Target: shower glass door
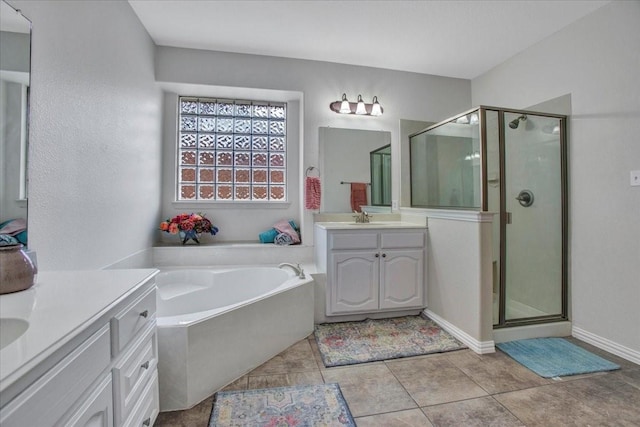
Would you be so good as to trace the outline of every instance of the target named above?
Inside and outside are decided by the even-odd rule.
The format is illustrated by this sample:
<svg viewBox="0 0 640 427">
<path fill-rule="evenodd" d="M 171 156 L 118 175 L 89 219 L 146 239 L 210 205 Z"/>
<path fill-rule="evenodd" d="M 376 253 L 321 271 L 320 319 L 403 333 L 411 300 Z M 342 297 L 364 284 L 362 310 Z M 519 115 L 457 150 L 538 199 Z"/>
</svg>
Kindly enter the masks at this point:
<svg viewBox="0 0 640 427">
<path fill-rule="evenodd" d="M 501 298 L 500 303 L 503 308 L 503 324 L 513 321 L 533 321 L 545 319 L 566 317 L 566 294 L 563 269 L 565 207 L 563 206 L 564 142 L 564 120 L 554 117 L 516 112 L 504 112 L 502 123 L 503 139 L 503 178 L 501 202 L 503 245 Z"/>
</svg>

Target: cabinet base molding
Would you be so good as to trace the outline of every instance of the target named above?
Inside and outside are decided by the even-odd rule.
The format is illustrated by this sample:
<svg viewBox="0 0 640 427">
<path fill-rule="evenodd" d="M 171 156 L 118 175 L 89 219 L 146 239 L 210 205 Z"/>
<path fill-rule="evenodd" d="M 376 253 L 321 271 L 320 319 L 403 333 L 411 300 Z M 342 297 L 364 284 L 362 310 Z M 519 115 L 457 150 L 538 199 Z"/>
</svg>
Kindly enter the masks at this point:
<svg viewBox="0 0 640 427">
<path fill-rule="evenodd" d="M 332 323 L 343 322 L 362 321 L 368 319 L 382 319 L 417 315 L 421 313 L 422 309 L 411 310 L 386 312 L 372 312 L 368 313 L 344 315 L 330 316 L 324 316 L 322 321 L 316 321 L 316 323 Z"/>
<path fill-rule="evenodd" d="M 495 352 L 495 344 L 493 340 L 487 341 L 480 341 L 474 338 L 467 333 L 457 327 L 426 308 L 423 313 L 452 335 L 463 343 L 473 351 L 478 354 L 487 354 Z"/>
</svg>

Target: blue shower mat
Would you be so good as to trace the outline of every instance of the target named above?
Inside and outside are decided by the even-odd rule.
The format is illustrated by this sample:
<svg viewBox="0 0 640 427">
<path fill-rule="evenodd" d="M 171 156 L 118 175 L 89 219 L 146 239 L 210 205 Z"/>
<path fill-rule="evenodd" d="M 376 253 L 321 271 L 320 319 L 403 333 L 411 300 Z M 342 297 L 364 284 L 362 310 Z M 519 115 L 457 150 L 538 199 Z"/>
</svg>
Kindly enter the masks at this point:
<svg viewBox="0 0 640 427">
<path fill-rule="evenodd" d="M 534 338 L 507 342 L 496 344 L 497 347 L 518 362 L 539 375 L 546 378 L 615 370 L 620 369 L 619 366 L 561 338 Z"/>
</svg>

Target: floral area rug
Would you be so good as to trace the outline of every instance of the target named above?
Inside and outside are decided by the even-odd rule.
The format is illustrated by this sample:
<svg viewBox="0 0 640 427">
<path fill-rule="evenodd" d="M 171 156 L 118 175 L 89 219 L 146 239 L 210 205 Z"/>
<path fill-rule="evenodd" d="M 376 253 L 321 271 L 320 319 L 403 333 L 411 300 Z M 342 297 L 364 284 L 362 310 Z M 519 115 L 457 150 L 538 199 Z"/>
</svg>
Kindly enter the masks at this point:
<svg viewBox="0 0 640 427">
<path fill-rule="evenodd" d="M 242 426 L 261 427 L 318 427 L 322 426 L 331 427 L 356 426 L 338 384 L 322 384 L 240 391 L 218 392 L 215 397 L 209 427 L 238 427 Z"/>
<path fill-rule="evenodd" d="M 325 366 L 329 367 L 354 364 L 456 350 L 466 348 L 462 343 L 438 326 L 435 322 L 428 318 L 420 316 L 407 316 L 398 318 L 384 319 L 369 319 L 359 322 L 332 323 L 315 325 L 315 337 Z"/>
</svg>

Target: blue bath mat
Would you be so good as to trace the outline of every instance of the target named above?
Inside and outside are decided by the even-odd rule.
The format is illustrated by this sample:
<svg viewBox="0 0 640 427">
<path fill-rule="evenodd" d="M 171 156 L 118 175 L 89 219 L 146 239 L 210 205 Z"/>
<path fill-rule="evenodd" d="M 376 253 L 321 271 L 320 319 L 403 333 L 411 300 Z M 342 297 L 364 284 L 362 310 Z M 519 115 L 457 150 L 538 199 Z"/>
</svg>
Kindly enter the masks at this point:
<svg viewBox="0 0 640 427">
<path fill-rule="evenodd" d="M 546 378 L 615 370 L 621 367 L 588 351 L 561 338 L 535 338 L 507 342 L 496 344 L 497 347 L 518 362 L 539 375 Z"/>
</svg>

